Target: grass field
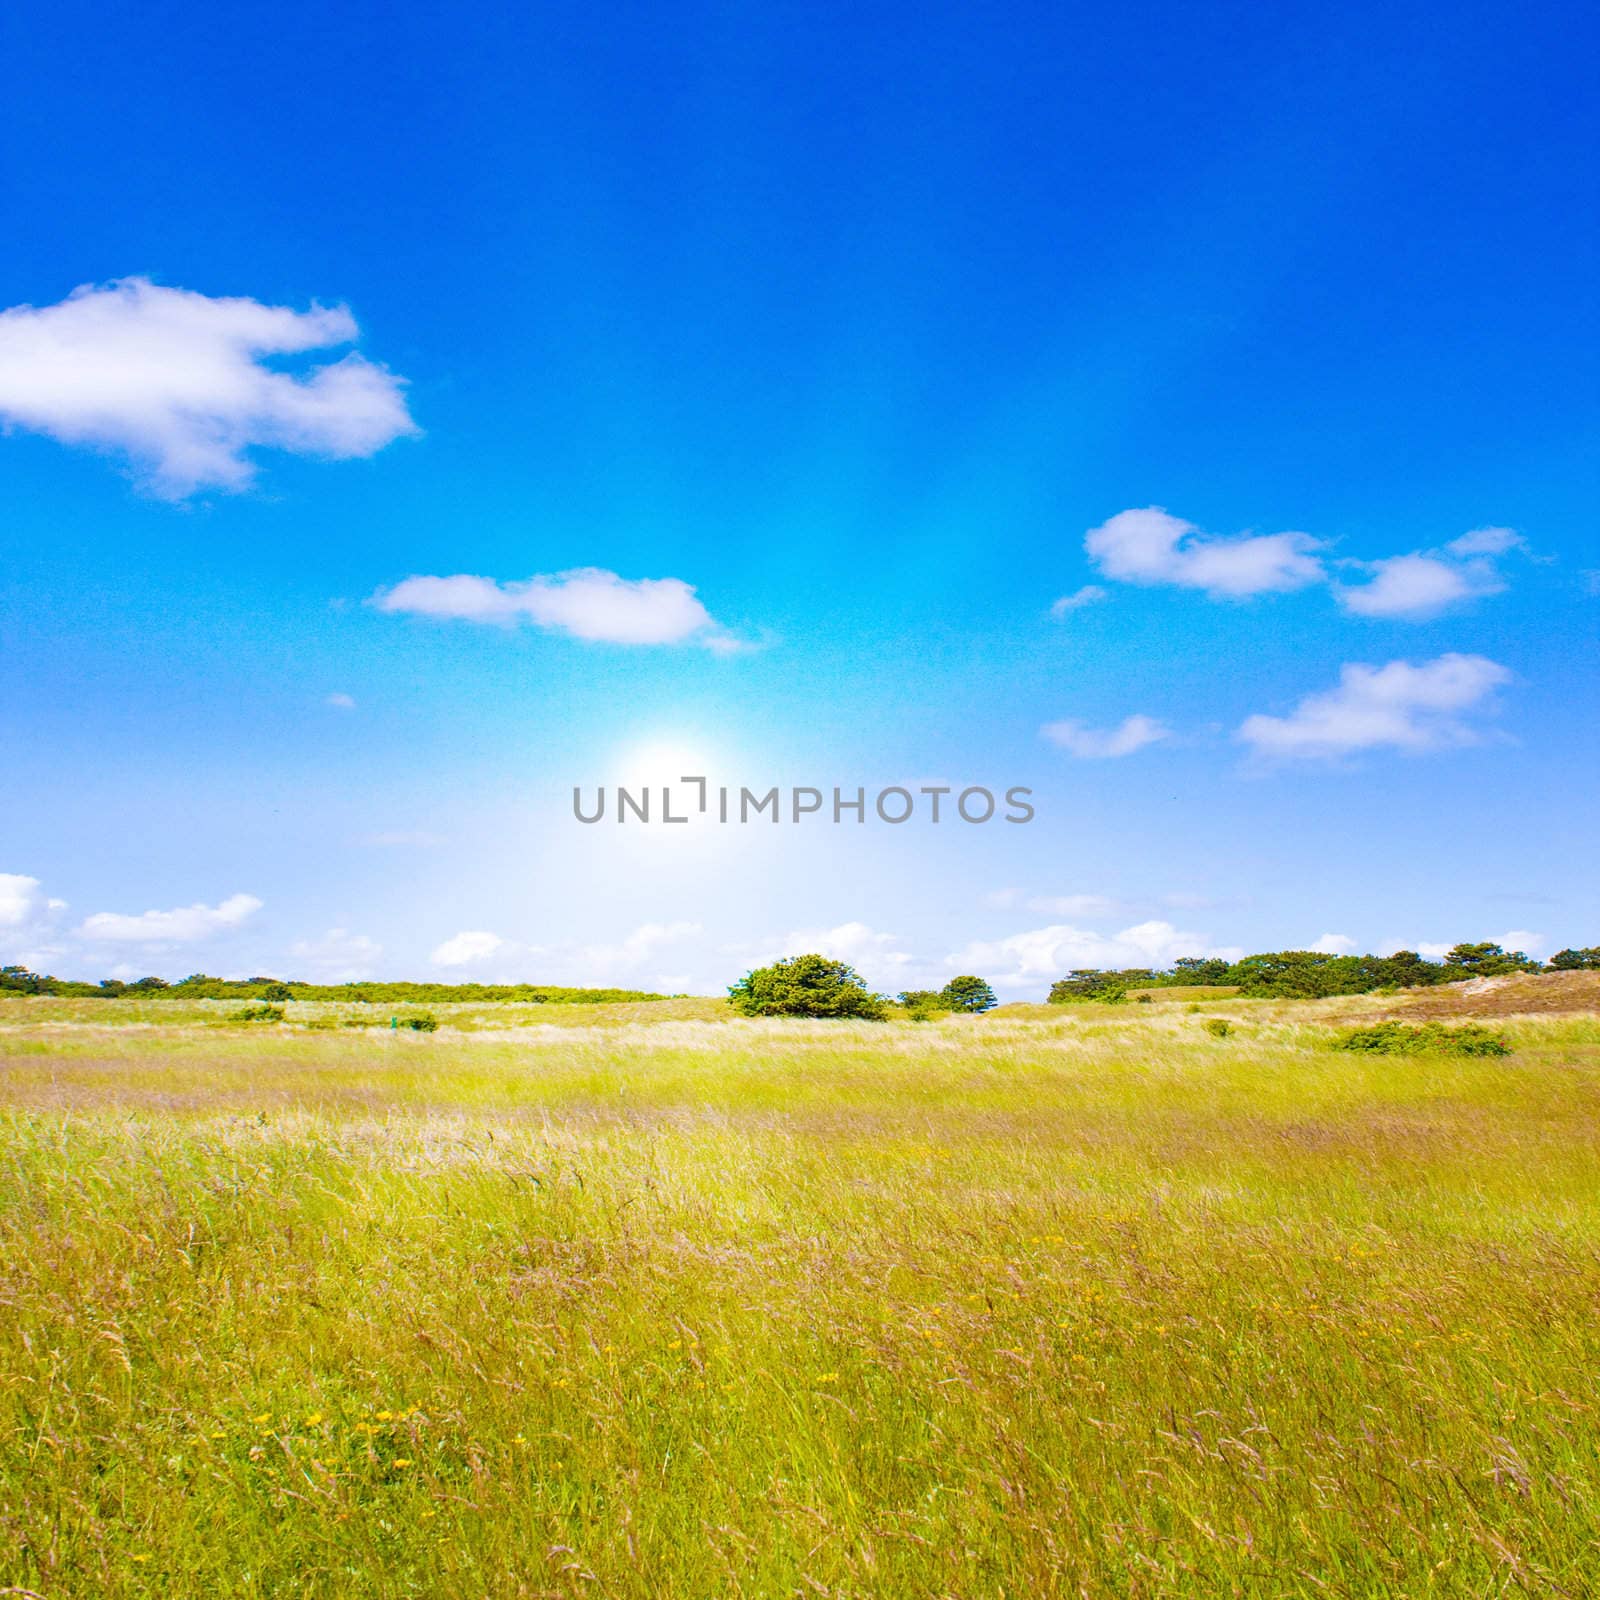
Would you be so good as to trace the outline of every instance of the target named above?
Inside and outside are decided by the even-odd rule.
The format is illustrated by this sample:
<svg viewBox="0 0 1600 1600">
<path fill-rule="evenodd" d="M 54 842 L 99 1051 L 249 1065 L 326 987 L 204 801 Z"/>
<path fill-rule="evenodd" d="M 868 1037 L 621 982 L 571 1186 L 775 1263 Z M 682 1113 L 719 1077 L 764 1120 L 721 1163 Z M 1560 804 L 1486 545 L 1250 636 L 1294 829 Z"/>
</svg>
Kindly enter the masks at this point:
<svg viewBox="0 0 1600 1600">
<path fill-rule="evenodd" d="M 0 1594 L 66 1597 L 975 1596 L 1583 1596 L 1600 1589 L 1600 996 L 1553 1009 L 1533 979 L 1501 1003 L 1506 1059 L 1360 1057 L 1325 1048 L 1334 1021 L 1404 1012 L 1405 1000 L 1012 1009 L 929 1024 L 744 1023 L 704 1000 L 609 1008 L 441 1008 L 435 1035 L 339 1027 L 337 1008 L 291 1007 L 288 1024 L 229 1024 L 226 1007 L 20 1000 L 0 1004 Z"/>
</svg>

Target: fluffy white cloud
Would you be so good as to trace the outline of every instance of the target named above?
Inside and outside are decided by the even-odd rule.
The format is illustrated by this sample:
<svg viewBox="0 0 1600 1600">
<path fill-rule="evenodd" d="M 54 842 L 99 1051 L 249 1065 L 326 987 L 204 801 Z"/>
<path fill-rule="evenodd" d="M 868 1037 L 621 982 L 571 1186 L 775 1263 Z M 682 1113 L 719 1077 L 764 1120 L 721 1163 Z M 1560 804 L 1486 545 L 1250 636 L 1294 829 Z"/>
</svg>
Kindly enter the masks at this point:
<svg viewBox="0 0 1600 1600">
<path fill-rule="evenodd" d="M 42 893 L 40 880 L 24 874 L 0 873 L 0 928 L 18 928 L 26 926 L 42 918 L 49 904 Z"/>
<path fill-rule="evenodd" d="M 1235 736 L 1262 756 L 1285 758 L 1328 758 L 1375 747 L 1423 751 L 1475 742 L 1476 734 L 1460 715 L 1480 705 L 1513 676 L 1506 668 L 1481 656 L 1450 653 L 1417 665 L 1399 659 L 1378 667 L 1353 662 L 1342 667 L 1338 688 L 1306 697 L 1287 717 L 1252 714 L 1240 727 Z"/>
<path fill-rule="evenodd" d="M 429 959 L 433 964 L 444 967 L 458 967 L 486 960 L 507 949 L 507 941 L 492 932 L 484 931 L 463 931 L 438 945 L 432 952 Z"/>
<path fill-rule="evenodd" d="M 1474 599 L 1502 592 L 1507 587 L 1494 558 L 1525 547 L 1521 536 L 1507 527 L 1486 527 L 1473 530 L 1435 551 L 1423 551 L 1370 562 L 1351 563 L 1373 575 L 1365 584 L 1335 587 L 1336 599 L 1346 611 L 1362 616 L 1425 620 Z"/>
<path fill-rule="evenodd" d="M 325 704 L 332 708 L 343 710 L 354 710 L 357 704 L 354 698 L 346 692 L 335 692 L 326 697 Z"/>
<path fill-rule="evenodd" d="M 1207 936 L 1181 930 L 1165 920 L 1149 920 L 1108 935 L 1061 923 L 1012 935 L 999 940 L 974 942 L 944 959 L 946 969 L 974 972 L 986 976 L 996 988 L 1010 991 L 1044 985 L 1075 968 L 1166 967 L 1179 956 L 1214 955 L 1236 960 L 1242 951 L 1234 947 L 1214 947 Z"/>
<path fill-rule="evenodd" d="M 351 343 L 359 332 L 347 308 L 315 306 L 304 313 L 243 298 L 215 298 L 133 277 L 102 285 L 84 285 L 55 306 L 16 306 L 0 313 L 0 421 L 72 443 L 127 456 L 150 491 L 177 500 L 207 486 L 236 491 L 250 484 L 256 468 L 245 452 L 262 446 L 335 459 L 371 455 L 400 435 L 416 432 L 402 396 L 402 380 L 356 353 L 296 376 L 262 361 Z"/>
<path fill-rule="evenodd" d="M 1156 507 L 1125 510 L 1085 535 L 1085 550 L 1105 577 L 1145 585 L 1165 584 L 1202 590 L 1215 598 L 1239 598 L 1266 592 L 1295 590 L 1324 581 L 1326 574 L 1317 552 L 1322 542 L 1300 532 L 1218 538 L 1201 536 L 1199 528 Z"/>
<path fill-rule="evenodd" d="M 195 942 L 237 927 L 262 907 L 262 901 L 248 894 L 236 894 L 213 907 L 201 904 L 165 911 L 153 910 L 137 915 L 103 912 L 89 916 L 76 930 L 79 937 L 92 941 L 147 944 L 170 944 Z"/>
<path fill-rule="evenodd" d="M 1157 720 L 1142 714 L 1129 715 L 1117 728 L 1102 730 L 1087 727 L 1078 721 L 1070 719 L 1049 723 L 1040 728 L 1042 737 L 1082 759 L 1106 759 L 1125 756 L 1171 736 L 1169 730 Z"/>
<path fill-rule="evenodd" d="M 877 930 L 859 921 L 851 921 L 829 928 L 799 929 L 752 944 L 724 946 L 725 952 L 760 964 L 807 953 L 815 953 L 856 965 L 864 961 L 899 967 L 912 961 L 913 957 L 899 948 L 899 935 Z"/>
<path fill-rule="evenodd" d="M 1545 934 L 1528 930 L 1511 930 L 1499 935 L 1494 942 L 1499 943 L 1506 951 L 1519 951 L 1533 958 L 1542 958 L 1549 946 Z"/>
<path fill-rule="evenodd" d="M 429 958 L 435 966 L 458 969 L 458 977 L 494 982 L 531 981 L 591 986 L 634 980 L 629 986 L 639 986 L 639 974 L 669 948 L 690 939 L 702 931 L 698 922 L 644 923 L 616 943 L 538 945 L 516 941 L 485 930 L 465 930 L 436 947 Z M 684 989 L 688 981 L 675 974 L 669 978 L 653 974 L 647 985 L 659 988 Z"/>
<path fill-rule="evenodd" d="M 688 940 L 702 932 L 701 924 L 694 922 L 681 921 L 672 923 L 646 923 L 635 929 L 618 943 L 583 946 L 571 956 L 559 952 L 555 953 L 555 964 L 561 969 L 591 974 L 588 979 L 578 978 L 578 982 L 594 982 L 596 977 L 613 977 L 635 973 L 644 965 L 656 959 L 663 948 Z M 683 981 L 674 978 L 674 987 L 683 987 Z"/>
<path fill-rule="evenodd" d="M 1478 597 L 1500 593 L 1506 586 L 1495 559 L 1526 546 L 1517 531 L 1499 526 L 1474 529 L 1436 550 L 1418 551 L 1372 561 L 1347 561 L 1339 564 L 1369 574 L 1364 583 L 1334 584 L 1322 555 L 1326 543 L 1300 531 L 1224 538 L 1204 536 L 1197 527 L 1156 507 L 1123 511 L 1085 535 L 1085 550 L 1104 576 L 1142 585 L 1169 585 L 1202 590 L 1213 598 L 1235 598 L 1331 583 L 1338 604 L 1354 615 L 1422 621 Z M 1055 603 L 1058 616 L 1080 601 L 1071 595 Z M 1077 594 L 1099 598 L 1103 592 L 1090 586 Z"/>
<path fill-rule="evenodd" d="M 318 939 L 299 941 L 291 945 L 290 954 L 296 965 L 296 972 L 314 981 L 336 984 L 374 977 L 382 952 L 382 946 L 366 935 L 352 933 L 344 928 L 329 930 Z"/>
<path fill-rule="evenodd" d="M 585 568 L 508 583 L 470 575 L 412 576 L 372 597 L 372 603 L 383 612 L 511 626 L 522 622 L 587 640 L 629 644 L 668 644 L 692 641 L 722 653 L 742 647 L 708 613 L 692 586 L 676 578 L 628 580 L 603 569 Z"/>
<path fill-rule="evenodd" d="M 1340 586 L 1334 591 L 1341 607 L 1356 615 L 1424 620 L 1471 599 L 1500 592 L 1506 587 L 1493 566 L 1485 560 L 1454 562 L 1418 552 L 1361 564 L 1374 575 L 1367 583 L 1357 586 Z"/>
<path fill-rule="evenodd" d="M 1348 936 L 1335 933 L 1324 933 L 1308 948 L 1313 951 L 1333 955 L 1340 955 L 1352 953 L 1357 949 L 1357 942 Z"/>
<path fill-rule="evenodd" d="M 1526 542 L 1516 530 L 1500 526 L 1485 526 L 1468 532 L 1449 543 L 1446 548 L 1459 557 L 1502 555 L 1516 549 L 1526 549 Z"/>
<path fill-rule="evenodd" d="M 1100 585 L 1084 585 L 1071 594 L 1060 597 L 1051 605 L 1051 614 L 1058 618 L 1089 605 L 1103 601 L 1108 598 L 1108 591 Z"/>
</svg>

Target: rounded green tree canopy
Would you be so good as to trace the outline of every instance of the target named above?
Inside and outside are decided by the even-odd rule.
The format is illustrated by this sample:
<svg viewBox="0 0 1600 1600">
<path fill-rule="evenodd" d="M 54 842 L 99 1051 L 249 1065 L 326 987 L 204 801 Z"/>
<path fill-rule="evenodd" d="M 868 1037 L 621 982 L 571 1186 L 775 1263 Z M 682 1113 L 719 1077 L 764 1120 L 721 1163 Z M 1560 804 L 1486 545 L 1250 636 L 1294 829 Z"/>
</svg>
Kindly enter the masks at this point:
<svg viewBox="0 0 1600 1600">
<path fill-rule="evenodd" d="M 944 987 L 940 996 L 941 1004 L 947 1009 L 954 1012 L 978 1013 L 992 1008 L 998 1003 L 993 990 L 985 980 L 971 975 L 953 977 Z"/>
<path fill-rule="evenodd" d="M 730 1003 L 745 1016 L 769 1016 L 841 1017 L 880 1020 L 885 1016 L 885 1002 L 871 991 L 850 965 L 813 953 L 784 959 L 746 974 L 729 992 Z"/>
</svg>

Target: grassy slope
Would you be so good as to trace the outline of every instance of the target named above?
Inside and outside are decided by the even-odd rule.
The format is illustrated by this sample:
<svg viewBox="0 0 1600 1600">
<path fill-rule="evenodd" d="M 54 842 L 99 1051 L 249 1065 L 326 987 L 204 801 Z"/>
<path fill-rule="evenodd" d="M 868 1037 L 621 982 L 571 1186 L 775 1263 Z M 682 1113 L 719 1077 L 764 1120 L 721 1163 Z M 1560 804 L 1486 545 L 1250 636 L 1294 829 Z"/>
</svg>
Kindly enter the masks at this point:
<svg viewBox="0 0 1600 1600">
<path fill-rule="evenodd" d="M 107 1002 L 32 1002 L 0 1011 L 0 1581 L 47 1596 L 990 1595 L 1480 1595 L 1508 1587 L 1583 1595 L 1600 1558 L 1594 1373 L 1600 1360 L 1600 1022 L 1586 1015 L 1512 1017 L 1508 1060 L 1363 1060 L 1319 1050 L 1328 1006 L 1033 1007 L 925 1025 L 730 1023 L 698 1001 L 640 1016 L 415 1036 L 111 1016 Z M 1220 1042 L 1201 1028 L 1216 1013 L 1239 1024 Z"/>
</svg>

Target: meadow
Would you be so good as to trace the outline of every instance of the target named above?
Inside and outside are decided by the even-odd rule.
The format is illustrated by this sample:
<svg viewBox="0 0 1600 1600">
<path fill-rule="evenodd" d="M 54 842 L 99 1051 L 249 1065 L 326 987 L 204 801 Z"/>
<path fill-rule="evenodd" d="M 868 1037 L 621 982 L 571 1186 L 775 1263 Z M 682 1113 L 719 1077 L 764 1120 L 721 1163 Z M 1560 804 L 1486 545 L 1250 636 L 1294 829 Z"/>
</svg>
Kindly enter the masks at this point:
<svg viewBox="0 0 1600 1600">
<path fill-rule="evenodd" d="M 0 1595 L 67 1597 L 835 1597 L 1584 1596 L 1600 1589 L 1600 996 L 1557 978 L 1519 981 L 1494 1017 L 1514 1049 L 1507 1058 L 1366 1057 L 1327 1048 L 1337 1023 L 1407 1013 L 1407 997 L 1288 1003 L 1182 996 L 1152 1005 L 1021 1007 L 927 1023 L 744 1021 L 711 1000 L 566 1008 L 436 1007 L 437 1033 L 413 1034 L 353 1008 L 292 1004 L 283 1024 L 238 1024 L 223 1003 L 15 999 L 0 1004 Z"/>
</svg>

